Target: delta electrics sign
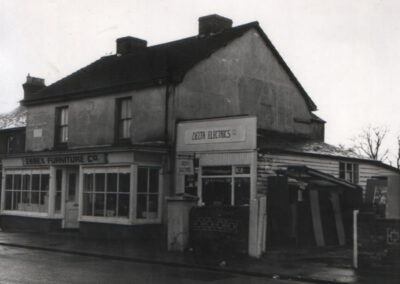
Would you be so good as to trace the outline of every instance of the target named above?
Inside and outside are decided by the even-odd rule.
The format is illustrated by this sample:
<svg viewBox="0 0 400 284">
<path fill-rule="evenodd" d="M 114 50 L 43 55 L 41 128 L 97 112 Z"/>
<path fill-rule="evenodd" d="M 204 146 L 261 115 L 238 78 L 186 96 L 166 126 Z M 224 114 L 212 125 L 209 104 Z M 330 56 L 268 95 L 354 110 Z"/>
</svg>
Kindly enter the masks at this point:
<svg viewBox="0 0 400 284">
<path fill-rule="evenodd" d="M 193 121 L 187 121 L 178 123 L 177 142 L 177 151 L 191 152 L 215 150 L 251 150 L 256 149 L 256 136 L 257 118 L 255 117 L 250 116 L 246 117 L 231 117 L 215 119 L 209 119 Z"/>
<path fill-rule="evenodd" d="M 197 129 L 190 129 L 185 131 L 185 143 L 188 144 L 217 143 L 224 143 L 245 141 L 246 137 L 246 129 L 241 126 L 235 126 L 233 127 L 207 128 Z"/>
</svg>

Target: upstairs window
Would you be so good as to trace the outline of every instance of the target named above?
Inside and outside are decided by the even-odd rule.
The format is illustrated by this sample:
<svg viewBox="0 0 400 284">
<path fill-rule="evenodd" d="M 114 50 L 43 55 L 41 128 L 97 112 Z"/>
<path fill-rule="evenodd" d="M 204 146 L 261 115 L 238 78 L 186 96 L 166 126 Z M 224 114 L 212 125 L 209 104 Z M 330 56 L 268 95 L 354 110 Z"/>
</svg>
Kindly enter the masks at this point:
<svg viewBox="0 0 400 284">
<path fill-rule="evenodd" d="M 339 176 L 340 178 L 352 183 L 357 184 L 358 184 L 359 180 L 359 166 L 357 163 L 341 162 L 339 164 Z"/>
<path fill-rule="evenodd" d="M 9 153 L 13 153 L 14 151 L 14 147 L 15 141 L 14 143 L 15 137 L 13 136 L 8 136 L 7 139 L 7 143 L 6 152 Z"/>
<path fill-rule="evenodd" d="M 131 122 L 132 118 L 131 98 L 122 98 L 117 100 L 117 135 L 118 141 L 129 141 L 130 135 Z"/>
<path fill-rule="evenodd" d="M 65 106 L 64 107 L 60 107 L 56 109 L 56 144 L 66 144 L 68 141 L 68 116 L 69 118 L 68 112 L 68 108 L 69 107 Z"/>
</svg>

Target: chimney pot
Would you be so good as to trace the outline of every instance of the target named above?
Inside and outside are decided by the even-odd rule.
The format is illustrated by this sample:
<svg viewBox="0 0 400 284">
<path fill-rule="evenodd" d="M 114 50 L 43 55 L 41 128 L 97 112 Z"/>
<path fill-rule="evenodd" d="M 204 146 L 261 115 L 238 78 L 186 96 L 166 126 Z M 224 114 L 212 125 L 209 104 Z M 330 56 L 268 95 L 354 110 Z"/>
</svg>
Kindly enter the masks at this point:
<svg viewBox="0 0 400 284">
<path fill-rule="evenodd" d="M 223 31 L 232 28 L 232 20 L 228 18 L 226 18 L 216 14 L 212 14 L 212 15 L 203 16 L 198 19 L 199 23 L 199 35 L 200 37 L 204 37 L 212 35 Z"/>
<path fill-rule="evenodd" d="M 116 51 L 118 55 L 123 55 L 132 53 L 141 50 L 145 49 L 147 46 L 147 41 L 137 38 L 129 36 L 125 37 L 119 38 L 116 41 L 117 49 Z"/>
</svg>

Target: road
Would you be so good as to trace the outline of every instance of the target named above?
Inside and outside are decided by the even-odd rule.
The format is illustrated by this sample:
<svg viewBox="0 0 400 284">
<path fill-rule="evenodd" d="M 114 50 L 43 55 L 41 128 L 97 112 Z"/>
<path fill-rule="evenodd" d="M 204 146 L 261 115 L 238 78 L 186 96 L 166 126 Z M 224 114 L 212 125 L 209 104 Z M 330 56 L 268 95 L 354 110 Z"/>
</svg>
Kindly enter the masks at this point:
<svg viewBox="0 0 400 284">
<path fill-rule="evenodd" d="M 137 284 L 144 283 L 169 283 L 173 284 L 188 283 L 204 283 L 257 284 L 261 283 L 288 284 L 305 283 L 305 282 L 278 280 L 217 272 L 159 265 L 112 260 L 102 258 L 36 250 L 3 246 L 0 245 L 0 283 L 4 284 L 9 283 L 112 283 L 133 283 Z"/>
</svg>

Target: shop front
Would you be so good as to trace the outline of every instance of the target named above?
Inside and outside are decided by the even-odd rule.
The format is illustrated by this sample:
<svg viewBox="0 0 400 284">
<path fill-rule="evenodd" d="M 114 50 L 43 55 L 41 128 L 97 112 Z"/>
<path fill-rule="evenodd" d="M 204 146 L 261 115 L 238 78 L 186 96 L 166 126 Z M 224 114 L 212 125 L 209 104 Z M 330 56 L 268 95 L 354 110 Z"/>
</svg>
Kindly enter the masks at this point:
<svg viewBox="0 0 400 284">
<path fill-rule="evenodd" d="M 247 207 L 249 224 L 248 229 L 248 248 L 251 255 L 259 254 L 256 248 L 257 238 L 259 228 L 258 223 L 258 198 L 256 190 L 257 168 L 256 130 L 257 121 L 256 117 L 247 116 L 233 117 L 179 122 L 177 128 L 176 179 L 176 191 L 177 195 L 194 196 L 198 198 L 197 206 L 209 208 L 222 207 Z M 217 223 L 224 226 L 220 219 Z"/>
<path fill-rule="evenodd" d="M 199 196 L 199 205 L 249 205 L 250 198 L 255 196 L 256 158 L 256 117 L 236 117 L 234 118 L 214 119 L 184 122 L 178 123 L 176 166 L 177 193 L 184 193 Z"/>
<path fill-rule="evenodd" d="M 83 235 L 95 235 L 99 236 L 99 232 L 107 232 L 105 237 L 116 235 L 133 234 L 133 225 L 150 224 L 161 224 L 162 219 L 163 153 L 143 153 L 131 151 L 115 152 L 65 153 L 50 154 L 38 153 L 28 156 L 8 158 L 3 160 L 3 185 L 1 209 L 2 229 L 22 229 L 38 231 L 54 231 L 66 229 L 79 229 Z"/>
</svg>

